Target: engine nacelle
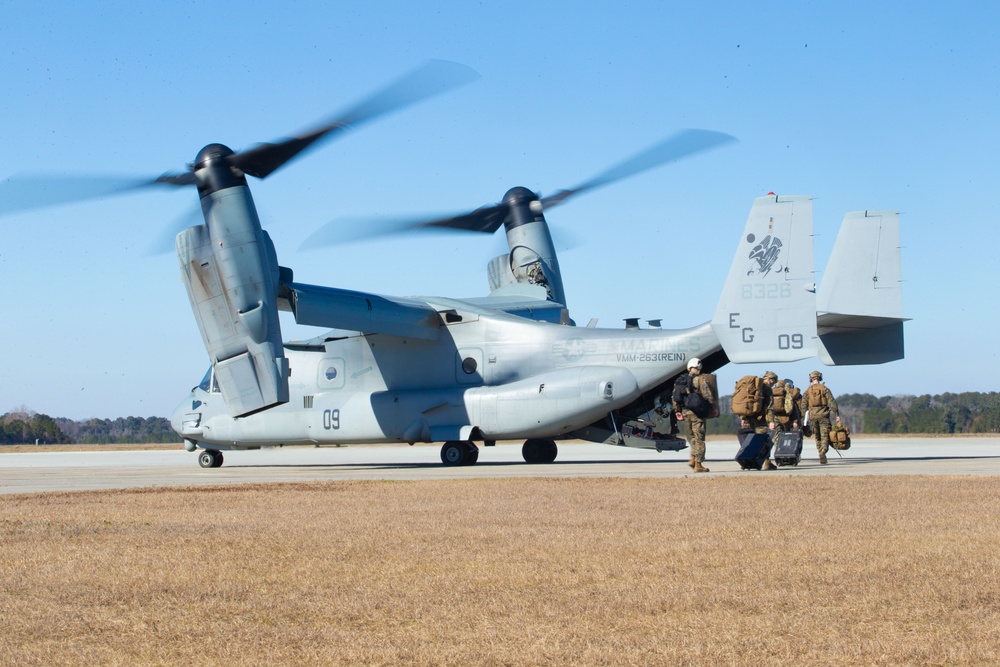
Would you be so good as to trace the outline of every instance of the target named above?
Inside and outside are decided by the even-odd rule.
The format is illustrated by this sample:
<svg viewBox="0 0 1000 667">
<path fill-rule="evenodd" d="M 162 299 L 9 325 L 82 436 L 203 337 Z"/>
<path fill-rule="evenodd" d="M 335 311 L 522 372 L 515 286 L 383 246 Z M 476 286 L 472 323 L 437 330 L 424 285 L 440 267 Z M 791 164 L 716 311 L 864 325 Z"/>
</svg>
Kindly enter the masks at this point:
<svg viewBox="0 0 1000 667">
<path fill-rule="evenodd" d="M 489 268 L 491 290 L 504 284 L 515 283 L 538 285 L 545 288 L 551 301 L 565 305 L 566 299 L 555 249 L 536 194 L 524 187 L 514 187 L 506 193 L 503 201 L 509 207 L 504 225 L 510 252 L 494 259 Z"/>
<path fill-rule="evenodd" d="M 239 417 L 288 401 L 288 362 L 284 355 L 276 303 L 279 272 L 276 253 L 269 237 L 261 228 L 248 188 L 239 186 L 204 194 L 202 201 L 206 224 L 187 229 L 177 236 L 176 245 L 182 276 L 205 345 L 215 370 L 218 383 L 231 415 Z"/>
</svg>

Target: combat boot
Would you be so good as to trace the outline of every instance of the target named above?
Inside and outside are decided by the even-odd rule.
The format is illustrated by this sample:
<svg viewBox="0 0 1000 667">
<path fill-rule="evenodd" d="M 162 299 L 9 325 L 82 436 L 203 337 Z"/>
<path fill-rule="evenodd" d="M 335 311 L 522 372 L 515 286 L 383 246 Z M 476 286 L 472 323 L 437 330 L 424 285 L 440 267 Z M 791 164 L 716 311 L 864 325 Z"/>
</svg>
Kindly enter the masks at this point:
<svg viewBox="0 0 1000 667">
<path fill-rule="evenodd" d="M 828 463 L 827 458 L 825 454 L 820 454 L 819 459 L 820 464 L 825 465 Z"/>
<path fill-rule="evenodd" d="M 764 464 L 763 466 L 763 470 L 773 470 L 777 469 L 777 467 L 771 460 L 767 460 Z"/>
<path fill-rule="evenodd" d="M 689 462 L 688 463 L 689 467 L 695 468 L 696 464 L 695 456 L 691 455 L 689 458 Z"/>
<path fill-rule="evenodd" d="M 695 460 L 693 466 L 693 470 L 695 473 L 710 472 L 710 470 L 702 465 L 702 462 Z"/>
</svg>

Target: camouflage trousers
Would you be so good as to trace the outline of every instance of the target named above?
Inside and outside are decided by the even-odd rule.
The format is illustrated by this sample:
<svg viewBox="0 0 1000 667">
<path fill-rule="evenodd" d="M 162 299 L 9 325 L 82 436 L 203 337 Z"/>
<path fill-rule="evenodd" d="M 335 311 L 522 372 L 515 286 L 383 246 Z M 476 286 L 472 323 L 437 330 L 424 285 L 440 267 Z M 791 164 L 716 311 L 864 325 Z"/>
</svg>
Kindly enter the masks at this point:
<svg viewBox="0 0 1000 667">
<path fill-rule="evenodd" d="M 757 434 L 764 434 L 770 432 L 769 424 L 765 417 L 750 417 L 745 419 L 750 427 Z"/>
<path fill-rule="evenodd" d="M 811 421 L 811 425 L 813 430 L 818 452 L 822 457 L 827 454 L 830 444 L 830 440 L 829 435 L 831 427 L 831 422 L 828 418 L 818 417 Z"/>
<path fill-rule="evenodd" d="M 683 412 L 684 421 L 688 443 L 691 450 L 691 456 L 698 462 L 703 462 L 705 457 L 706 449 L 705 443 L 706 427 L 706 421 L 697 416 L 690 410 L 685 409 Z"/>
<path fill-rule="evenodd" d="M 781 422 L 781 418 L 776 418 L 775 425 L 775 432 L 788 432 L 793 430 L 793 421 L 790 417 L 786 422 Z"/>
</svg>

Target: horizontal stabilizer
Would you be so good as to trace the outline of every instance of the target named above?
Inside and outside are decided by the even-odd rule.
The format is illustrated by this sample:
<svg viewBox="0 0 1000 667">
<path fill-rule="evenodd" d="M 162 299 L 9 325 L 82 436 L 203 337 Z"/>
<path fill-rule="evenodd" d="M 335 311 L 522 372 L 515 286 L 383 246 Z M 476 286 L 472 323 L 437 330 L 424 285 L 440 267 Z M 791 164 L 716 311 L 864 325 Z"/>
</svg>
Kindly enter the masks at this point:
<svg viewBox="0 0 1000 667">
<path fill-rule="evenodd" d="M 860 365 L 879 364 L 902 359 L 904 355 L 903 334 L 903 321 L 894 321 L 888 324 L 875 328 L 840 328 L 820 334 L 820 344 L 819 357 L 823 364 L 830 365 Z"/>
<path fill-rule="evenodd" d="M 818 355 L 823 364 L 831 365 L 879 364 L 904 358 L 903 329 L 899 213 L 890 211 L 859 211 L 848 213 L 844 218 L 817 296 L 817 328 L 820 341 Z"/>
<path fill-rule="evenodd" d="M 731 362 L 737 363 L 793 361 L 816 355 L 816 302 L 813 275 L 812 199 L 805 196 L 770 196 L 755 199 L 711 325 Z"/>
</svg>

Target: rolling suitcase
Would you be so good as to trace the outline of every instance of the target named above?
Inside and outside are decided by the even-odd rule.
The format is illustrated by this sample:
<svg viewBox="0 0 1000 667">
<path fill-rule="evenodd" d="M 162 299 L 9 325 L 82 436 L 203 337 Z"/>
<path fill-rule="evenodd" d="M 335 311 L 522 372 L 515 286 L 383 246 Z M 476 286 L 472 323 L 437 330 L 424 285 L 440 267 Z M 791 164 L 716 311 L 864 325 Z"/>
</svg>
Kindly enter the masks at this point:
<svg viewBox="0 0 1000 667">
<path fill-rule="evenodd" d="M 778 433 L 776 437 L 774 447 L 774 461 L 779 466 L 797 466 L 801 458 L 801 454 L 803 442 L 803 435 L 801 431 L 795 430 L 791 431 Z"/>
<path fill-rule="evenodd" d="M 751 433 L 746 435 L 735 458 L 743 470 L 752 469 L 760 470 L 765 462 L 768 458 L 772 444 L 770 437 L 768 433 L 760 434 Z"/>
</svg>

